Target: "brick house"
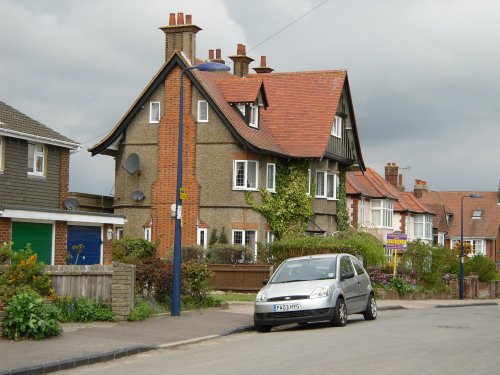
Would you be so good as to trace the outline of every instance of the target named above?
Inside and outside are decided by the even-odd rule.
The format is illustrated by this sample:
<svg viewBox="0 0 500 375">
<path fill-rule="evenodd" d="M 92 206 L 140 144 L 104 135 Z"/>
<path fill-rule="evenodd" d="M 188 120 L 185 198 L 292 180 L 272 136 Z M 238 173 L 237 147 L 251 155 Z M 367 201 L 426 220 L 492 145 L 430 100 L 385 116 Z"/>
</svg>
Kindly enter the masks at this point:
<svg viewBox="0 0 500 375">
<path fill-rule="evenodd" d="M 276 163 L 280 161 L 306 160 L 309 166 L 309 190 L 315 185 L 313 204 L 314 214 L 308 225 L 309 232 L 331 233 L 336 231 L 336 211 L 339 167 L 356 164 L 364 168 L 346 70 L 310 72 L 274 73 L 263 56 L 255 74 L 249 74 L 249 66 L 253 59 L 246 55 L 245 46 L 238 44 L 236 55 L 228 57 L 233 61 L 233 72 L 204 72 L 186 69 L 184 81 L 184 120 L 183 187 L 187 188 L 187 199 L 183 201 L 183 219 L 182 243 L 206 245 L 212 230 L 225 230 L 230 243 L 249 245 L 256 251 L 257 242 L 271 241 L 273 236 L 263 216 L 246 204 L 245 193 L 250 192 L 259 202 L 261 188 L 274 192 L 276 184 Z M 162 241 L 162 251 L 173 246 L 174 222 L 171 205 L 176 201 L 177 149 L 181 71 L 202 62 L 196 56 L 196 33 L 201 29 L 193 24 L 191 15 L 170 14 L 170 25 L 160 28 L 166 35 L 165 62 L 127 112 L 107 136 L 89 150 L 93 155 L 104 154 L 116 158 L 114 212 L 128 217 L 123 229 L 124 235 Z M 208 60 L 223 63 L 220 50 L 209 50 Z M 127 170 L 127 163 L 138 167 Z"/>
<path fill-rule="evenodd" d="M 433 228 L 439 244 L 451 248 L 461 241 L 461 223 L 462 203 L 463 201 L 463 231 L 464 243 L 470 243 L 472 251 L 471 256 L 481 254 L 495 261 L 497 265 L 497 272 L 500 272 L 500 252 L 499 248 L 500 230 L 500 186 L 498 191 L 433 191 L 429 189 L 426 180 L 416 180 L 413 194 L 434 212 Z M 468 198 L 473 194 L 478 194 L 483 198 Z"/>
<path fill-rule="evenodd" d="M 367 168 L 365 172 L 348 172 L 346 190 L 348 198 L 347 202 L 352 225 L 362 230 L 372 233 L 386 244 L 387 234 L 397 232 L 406 234 L 409 241 L 419 239 L 427 243 L 432 242 L 432 211 L 423 204 L 411 193 L 401 191 L 402 179 L 397 172 L 397 166 L 393 163 L 389 163 L 385 168 L 385 179 L 371 168 Z M 394 175 L 394 167 L 396 167 L 396 174 Z"/>
<path fill-rule="evenodd" d="M 108 229 L 112 231 L 113 224 L 123 225 L 125 219 L 111 214 L 85 213 L 79 211 L 76 200 L 68 200 L 69 168 L 70 152 L 79 149 L 78 143 L 62 135 L 4 103 L 0 101 L 0 242 L 14 242 L 14 249 L 24 248 L 28 242 L 38 255 L 38 259 L 47 264 L 66 264 L 68 252 L 72 252 L 72 245 L 83 244 L 85 247 L 78 264 L 110 263 L 112 255 L 111 242 L 107 238 Z"/>
</svg>

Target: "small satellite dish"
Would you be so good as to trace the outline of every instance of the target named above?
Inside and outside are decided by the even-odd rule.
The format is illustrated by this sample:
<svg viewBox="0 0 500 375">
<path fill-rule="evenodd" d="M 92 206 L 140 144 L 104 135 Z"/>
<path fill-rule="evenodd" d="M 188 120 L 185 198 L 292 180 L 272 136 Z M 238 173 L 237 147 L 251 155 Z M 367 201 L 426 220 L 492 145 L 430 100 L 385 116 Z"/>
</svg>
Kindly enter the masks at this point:
<svg viewBox="0 0 500 375">
<path fill-rule="evenodd" d="M 140 163 L 140 159 L 138 155 L 135 153 L 131 153 L 128 157 L 123 167 L 127 172 L 127 173 L 132 174 L 136 172 L 139 168 Z"/>
<path fill-rule="evenodd" d="M 78 199 L 74 198 L 69 198 L 65 200 L 63 204 L 67 210 L 74 210 L 80 206 L 80 203 Z"/>
<path fill-rule="evenodd" d="M 144 193 L 141 191 L 134 191 L 132 195 L 132 198 L 136 201 L 141 201 L 146 198 L 145 197 Z"/>
</svg>

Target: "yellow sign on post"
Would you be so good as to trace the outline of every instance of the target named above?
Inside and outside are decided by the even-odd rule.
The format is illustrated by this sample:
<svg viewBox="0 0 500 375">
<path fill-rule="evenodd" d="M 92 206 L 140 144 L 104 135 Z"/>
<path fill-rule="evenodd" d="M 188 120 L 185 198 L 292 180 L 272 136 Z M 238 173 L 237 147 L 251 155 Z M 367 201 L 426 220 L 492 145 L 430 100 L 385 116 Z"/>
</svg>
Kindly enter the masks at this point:
<svg viewBox="0 0 500 375">
<path fill-rule="evenodd" d="M 180 188 L 180 199 L 182 200 L 186 200 L 188 197 L 187 192 L 187 188 Z"/>
</svg>

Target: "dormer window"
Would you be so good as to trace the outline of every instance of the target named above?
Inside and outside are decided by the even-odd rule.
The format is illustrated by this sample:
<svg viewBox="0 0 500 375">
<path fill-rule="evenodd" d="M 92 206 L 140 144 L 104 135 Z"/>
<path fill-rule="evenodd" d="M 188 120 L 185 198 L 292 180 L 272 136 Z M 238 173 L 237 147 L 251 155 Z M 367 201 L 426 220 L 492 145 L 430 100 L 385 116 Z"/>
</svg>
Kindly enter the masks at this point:
<svg viewBox="0 0 500 375">
<path fill-rule="evenodd" d="M 249 126 L 251 127 L 258 128 L 259 126 L 259 106 L 256 104 L 251 103 L 249 107 Z"/>
<path fill-rule="evenodd" d="M 335 116 L 331 132 L 331 135 L 336 137 L 341 138 L 342 130 L 342 117 L 338 116 Z"/>
<path fill-rule="evenodd" d="M 149 122 L 152 123 L 159 123 L 160 119 L 160 102 L 150 102 L 150 117 Z"/>
<path fill-rule="evenodd" d="M 481 219 L 482 215 L 482 210 L 474 210 L 472 215 L 472 219 Z"/>
<path fill-rule="evenodd" d="M 239 110 L 243 116 L 244 118 L 246 115 L 246 105 L 243 103 L 237 103 L 236 105 Z"/>
</svg>

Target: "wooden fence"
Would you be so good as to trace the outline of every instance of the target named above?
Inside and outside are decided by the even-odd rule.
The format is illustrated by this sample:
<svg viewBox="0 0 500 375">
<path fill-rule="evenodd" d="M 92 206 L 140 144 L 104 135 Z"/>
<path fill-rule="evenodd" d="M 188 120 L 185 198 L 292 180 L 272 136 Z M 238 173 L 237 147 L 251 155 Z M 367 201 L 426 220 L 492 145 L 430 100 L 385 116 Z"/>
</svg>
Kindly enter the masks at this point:
<svg viewBox="0 0 500 375">
<path fill-rule="evenodd" d="M 56 265 L 54 266 L 46 266 L 45 270 L 52 280 L 52 285 L 55 291 L 58 296 L 85 297 L 92 299 L 100 299 L 109 304 L 111 303 L 112 291 L 112 285 L 113 265 Z"/>
<path fill-rule="evenodd" d="M 273 266 L 268 265 L 250 264 L 209 264 L 208 267 L 215 275 L 209 280 L 210 287 L 215 290 L 242 292 L 257 292 L 263 287 L 262 280 L 269 279 L 273 272 Z"/>
</svg>

